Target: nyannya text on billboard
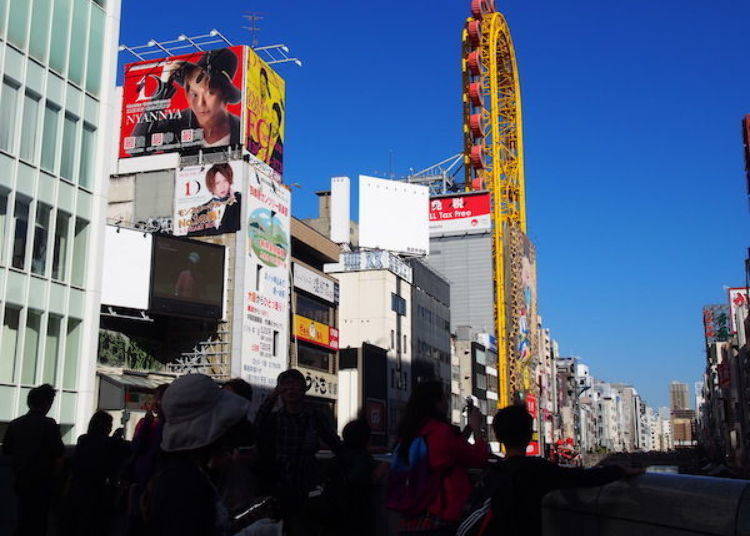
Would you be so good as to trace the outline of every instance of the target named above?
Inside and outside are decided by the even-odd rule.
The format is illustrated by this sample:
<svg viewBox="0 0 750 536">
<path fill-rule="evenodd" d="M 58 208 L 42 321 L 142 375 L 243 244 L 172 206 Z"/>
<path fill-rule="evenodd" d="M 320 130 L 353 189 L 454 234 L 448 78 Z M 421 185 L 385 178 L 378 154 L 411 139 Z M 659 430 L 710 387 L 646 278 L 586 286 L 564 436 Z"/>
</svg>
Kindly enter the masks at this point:
<svg viewBox="0 0 750 536">
<path fill-rule="evenodd" d="M 124 73 L 119 158 L 177 151 L 185 149 L 236 146 L 242 144 L 243 124 L 243 89 L 245 82 L 245 46 L 226 48 L 127 64 Z"/>
</svg>

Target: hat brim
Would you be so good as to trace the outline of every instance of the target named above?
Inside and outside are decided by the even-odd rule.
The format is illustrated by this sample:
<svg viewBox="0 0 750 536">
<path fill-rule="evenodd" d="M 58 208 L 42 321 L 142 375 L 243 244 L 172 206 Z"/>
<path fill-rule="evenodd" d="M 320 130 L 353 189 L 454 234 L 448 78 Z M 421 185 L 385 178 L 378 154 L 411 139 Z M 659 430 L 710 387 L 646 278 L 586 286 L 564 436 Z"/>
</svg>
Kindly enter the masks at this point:
<svg viewBox="0 0 750 536">
<path fill-rule="evenodd" d="M 214 404 L 211 408 L 192 419 L 175 423 L 165 422 L 162 435 L 161 448 L 166 452 L 172 452 L 193 450 L 210 445 L 218 439 L 233 426 L 249 416 L 250 404 L 248 400 L 226 390 L 221 389 Z"/>
</svg>

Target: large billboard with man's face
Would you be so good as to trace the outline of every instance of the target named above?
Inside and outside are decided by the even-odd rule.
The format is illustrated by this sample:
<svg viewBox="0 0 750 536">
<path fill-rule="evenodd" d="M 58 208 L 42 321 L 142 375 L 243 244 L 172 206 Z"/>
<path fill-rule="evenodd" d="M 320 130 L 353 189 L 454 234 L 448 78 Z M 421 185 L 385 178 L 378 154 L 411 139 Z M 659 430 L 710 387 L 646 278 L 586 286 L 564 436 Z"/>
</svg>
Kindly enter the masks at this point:
<svg viewBox="0 0 750 536">
<path fill-rule="evenodd" d="M 201 148 L 237 146 L 243 142 L 243 90 L 245 82 L 245 46 L 232 47 L 133 63 L 125 65 L 119 154 L 120 158 Z"/>
</svg>

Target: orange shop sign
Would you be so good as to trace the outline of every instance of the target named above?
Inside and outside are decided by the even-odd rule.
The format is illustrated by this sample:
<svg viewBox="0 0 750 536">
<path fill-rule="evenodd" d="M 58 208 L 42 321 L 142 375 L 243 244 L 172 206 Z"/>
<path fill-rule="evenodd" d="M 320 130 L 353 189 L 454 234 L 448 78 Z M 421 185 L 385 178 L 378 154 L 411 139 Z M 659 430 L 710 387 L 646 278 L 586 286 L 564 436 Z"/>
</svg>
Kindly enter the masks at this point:
<svg viewBox="0 0 750 536">
<path fill-rule="evenodd" d="M 334 350 L 338 350 L 338 330 L 327 325 L 320 323 L 299 315 L 294 315 L 294 335 L 299 339 L 317 344 Z"/>
</svg>

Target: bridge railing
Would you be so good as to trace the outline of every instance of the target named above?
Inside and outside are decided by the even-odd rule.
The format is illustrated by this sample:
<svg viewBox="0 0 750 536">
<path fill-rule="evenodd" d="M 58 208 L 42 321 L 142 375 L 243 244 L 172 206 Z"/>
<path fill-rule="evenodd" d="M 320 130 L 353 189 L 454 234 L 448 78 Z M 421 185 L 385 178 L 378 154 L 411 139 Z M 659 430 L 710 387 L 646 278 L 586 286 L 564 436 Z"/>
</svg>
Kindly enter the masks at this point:
<svg viewBox="0 0 750 536">
<path fill-rule="evenodd" d="M 604 536 L 658 535 L 679 536 L 686 535 L 735 536 L 750 536 L 750 481 L 685 475 L 649 473 L 641 476 L 596 488 L 582 488 L 556 491 L 547 495 L 543 503 L 543 536 L 570 536 L 575 535 Z"/>
</svg>

